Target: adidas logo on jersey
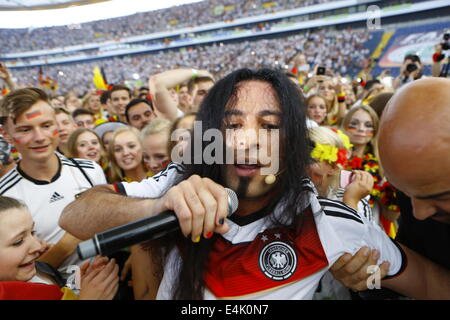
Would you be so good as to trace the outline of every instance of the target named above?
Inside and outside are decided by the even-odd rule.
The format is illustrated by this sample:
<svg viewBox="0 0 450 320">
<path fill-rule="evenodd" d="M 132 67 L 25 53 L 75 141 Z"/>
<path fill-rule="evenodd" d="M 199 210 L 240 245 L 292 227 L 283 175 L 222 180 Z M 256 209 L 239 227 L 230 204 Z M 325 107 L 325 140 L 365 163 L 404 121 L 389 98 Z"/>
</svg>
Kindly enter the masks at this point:
<svg viewBox="0 0 450 320">
<path fill-rule="evenodd" d="M 64 198 L 64 196 L 61 196 L 59 193 L 55 192 L 54 192 L 50 199 L 50 203 L 52 203 L 56 201 L 60 200 Z"/>
</svg>

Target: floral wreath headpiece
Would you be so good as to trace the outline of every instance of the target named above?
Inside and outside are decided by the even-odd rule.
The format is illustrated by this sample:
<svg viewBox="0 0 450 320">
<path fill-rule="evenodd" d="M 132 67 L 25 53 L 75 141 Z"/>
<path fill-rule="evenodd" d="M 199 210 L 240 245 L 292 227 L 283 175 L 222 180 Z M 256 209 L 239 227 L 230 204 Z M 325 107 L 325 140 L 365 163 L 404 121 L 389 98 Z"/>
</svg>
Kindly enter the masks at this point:
<svg viewBox="0 0 450 320">
<path fill-rule="evenodd" d="M 331 164 L 336 163 L 339 167 L 344 168 L 347 164 L 348 160 L 347 155 L 347 151 L 351 149 L 352 145 L 348 136 L 341 132 L 340 130 L 333 129 L 331 130 L 338 134 L 344 144 L 344 148 L 338 148 L 334 146 L 322 144 L 316 142 L 314 148 L 311 153 L 311 157 L 319 161 L 326 161 Z"/>
</svg>

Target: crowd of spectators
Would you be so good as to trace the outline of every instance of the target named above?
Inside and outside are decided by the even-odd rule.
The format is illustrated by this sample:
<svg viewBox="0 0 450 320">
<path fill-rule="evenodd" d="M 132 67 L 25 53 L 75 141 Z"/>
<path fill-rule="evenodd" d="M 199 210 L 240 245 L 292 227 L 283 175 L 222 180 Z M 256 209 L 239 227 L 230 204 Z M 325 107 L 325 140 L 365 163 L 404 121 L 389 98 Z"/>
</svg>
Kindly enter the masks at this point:
<svg viewBox="0 0 450 320">
<path fill-rule="evenodd" d="M 21 298 L 16 293 L 26 289 L 28 299 L 167 299 L 238 298 L 250 294 L 261 299 L 448 299 L 450 295 L 448 240 L 448 177 L 446 159 L 448 136 L 441 131 L 448 122 L 450 81 L 437 77 L 446 60 L 441 43 L 433 56 L 433 74 L 426 74 L 419 55 L 405 55 L 399 76 L 393 79 L 388 73 L 372 74 L 368 50 L 364 45 L 372 35 L 365 30 L 326 28 L 285 37 L 213 44 L 67 65 L 10 71 L 0 63 L 0 78 L 5 86 L 0 97 L 1 144 L 0 179 L 0 299 Z M 99 232 L 168 210 L 174 211 L 179 218 L 181 232 L 143 245 L 134 245 L 88 262 L 76 254 L 77 244 Z M 279 171 L 266 175 L 260 158 L 256 163 L 208 164 L 206 159 L 194 164 L 198 123 L 222 133 L 227 130 L 226 146 L 238 150 L 270 147 L 270 164 L 282 159 Z M 223 184 L 239 193 L 239 210 L 225 219 Z M 101 90 L 92 85 L 93 68 L 101 65 L 109 85 Z M 281 128 L 280 141 L 260 142 L 247 131 L 266 129 L 273 138 Z M 383 279 L 382 286 L 396 291 L 370 290 L 368 279 L 375 273 Z M 248 285 L 235 285 L 224 269 L 231 265 Z M 78 267 L 83 287 L 71 282 L 70 269 Z M 274 251 L 266 257 L 264 251 L 274 244 L 289 250 Z M 59 89 L 48 90 L 49 78 L 56 79 Z M 129 87 L 127 80 L 141 78 L 140 86 Z M 355 64 L 363 70 L 357 77 L 349 72 Z M 366 267 L 377 265 L 379 271 L 372 273 Z M 202 154 L 210 147 L 200 142 Z M 429 165 L 441 160 L 440 169 Z M 175 269 L 178 254 L 183 258 Z M 276 278 L 289 267 L 283 278 Z M 188 215 L 180 220 L 180 211 Z M 271 152 L 280 146 L 281 153 Z"/>
<path fill-rule="evenodd" d="M 207 0 L 197 3 L 188 4 L 149 12 L 138 13 L 129 16 L 86 23 L 77 25 L 31 29 L 0 29 L 0 53 L 5 53 L 55 48 L 73 45 L 111 40 L 163 31 L 197 26 L 210 23 L 233 20 L 245 17 L 280 11 L 305 6 L 328 2 L 330 0 L 295 0 L 283 1 L 249 0 L 245 1 L 231 0 L 224 1 L 216 0 Z"/>
<path fill-rule="evenodd" d="M 136 74 L 145 82 L 151 75 L 169 69 L 181 67 L 194 66 L 199 69 L 208 69 L 219 78 L 235 69 L 246 66 L 256 68 L 265 66 L 274 68 L 285 69 L 291 65 L 293 56 L 299 51 L 303 51 L 311 68 L 320 62 L 344 76 L 350 73 L 346 66 L 357 65 L 362 67 L 370 52 L 363 45 L 371 37 L 370 33 L 363 29 L 347 29 L 343 32 L 329 28 L 285 37 L 250 41 L 230 42 L 162 51 L 153 53 L 103 59 L 90 62 L 45 66 L 43 70 L 45 76 L 55 79 L 59 87 L 56 92 L 64 94 L 73 89 L 79 97 L 92 87 L 92 71 L 95 66 L 102 66 L 108 82 L 113 83 L 121 83 L 127 80 L 134 80 Z M 23 85 L 37 85 L 39 68 L 14 69 L 14 75 L 19 83 Z"/>
</svg>

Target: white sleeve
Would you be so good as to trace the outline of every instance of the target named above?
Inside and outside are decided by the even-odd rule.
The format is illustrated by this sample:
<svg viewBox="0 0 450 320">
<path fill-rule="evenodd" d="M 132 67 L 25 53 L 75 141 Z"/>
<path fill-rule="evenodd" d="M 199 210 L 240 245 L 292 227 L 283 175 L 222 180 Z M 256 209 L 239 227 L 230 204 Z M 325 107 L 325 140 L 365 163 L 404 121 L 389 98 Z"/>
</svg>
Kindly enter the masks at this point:
<svg viewBox="0 0 450 320">
<path fill-rule="evenodd" d="M 171 187 L 176 183 L 178 178 L 182 174 L 183 170 L 181 165 L 175 163 L 171 163 L 164 170 L 152 177 L 143 180 L 139 182 L 133 182 L 129 183 L 123 182 L 116 184 L 118 191 L 129 196 L 143 198 L 156 198 L 160 197 Z"/>
<path fill-rule="evenodd" d="M 344 253 L 349 253 L 353 255 L 361 248 L 365 246 L 380 251 L 379 264 L 387 260 L 390 264 L 389 276 L 393 276 L 402 271 L 406 260 L 402 251 L 386 234 L 379 226 L 363 217 L 355 210 L 347 206 L 343 203 L 327 199 L 320 199 L 320 203 L 323 211 L 316 216 L 316 222 L 323 247 L 328 257 L 330 266 Z"/>
<path fill-rule="evenodd" d="M 396 275 L 402 271 L 406 263 L 405 256 L 403 252 L 400 247 L 396 244 L 394 240 L 391 240 L 383 230 L 377 225 L 370 222 L 366 224 L 366 231 L 363 240 L 369 248 L 376 249 L 380 252 L 380 257 L 377 263 L 378 265 L 387 260 L 390 264 L 390 268 L 388 274 L 391 277 Z"/>
<path fill-rule="evenodd" d="M 100 185 L 107 184 L 107 182 L 103 169 L 95 162 L 93 162 L 95 169 L 95 170 L 91 177 L 93 178 L 93 184 L 96 185 Z"/>
</svg>

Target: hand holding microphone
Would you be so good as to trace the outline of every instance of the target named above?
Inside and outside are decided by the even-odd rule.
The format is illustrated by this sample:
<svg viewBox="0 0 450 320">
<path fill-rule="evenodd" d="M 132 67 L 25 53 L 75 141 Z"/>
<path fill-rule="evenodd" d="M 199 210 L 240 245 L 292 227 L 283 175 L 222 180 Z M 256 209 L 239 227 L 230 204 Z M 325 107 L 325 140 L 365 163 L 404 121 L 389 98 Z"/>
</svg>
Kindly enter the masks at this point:
<svg viewBox="0 0 450 320">
<path fill-rule="evenodd" d="M 236 195 L 231 189 L 226 189 L 209 179 L 194 175 L 173 187 L 162 197 L 156 200 L 151 211 L 158 214 L 94 235 L 96 237 L 78 244 L 78 254 L 82 260 L 99 254 L 106 255 L 126 247 L 146 241 L 158 238 L 176 230 L 180 229 L 185 236 L 190 235 L 193 242 L 199 242 L 201 237 L 210 238 L 213 232 L 222 234 L 228 231 L 228 225 L 224 222 L 226 217 L 236 211 L 238 204 Z"/>
</svg>

